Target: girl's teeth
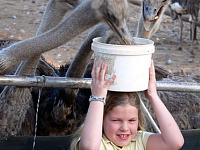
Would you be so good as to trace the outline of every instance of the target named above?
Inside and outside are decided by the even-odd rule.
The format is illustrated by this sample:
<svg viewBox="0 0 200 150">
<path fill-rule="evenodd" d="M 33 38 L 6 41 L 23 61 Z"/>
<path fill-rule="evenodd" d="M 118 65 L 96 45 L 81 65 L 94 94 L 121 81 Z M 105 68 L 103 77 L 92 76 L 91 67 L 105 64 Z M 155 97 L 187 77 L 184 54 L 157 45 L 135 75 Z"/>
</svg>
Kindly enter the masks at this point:
<svg viewBox="0 0 200 150">
<path fill-rule="evenodd" d="M 122 137 L 127 137 L 127 135 L 119 135 Z"/>
</svg>

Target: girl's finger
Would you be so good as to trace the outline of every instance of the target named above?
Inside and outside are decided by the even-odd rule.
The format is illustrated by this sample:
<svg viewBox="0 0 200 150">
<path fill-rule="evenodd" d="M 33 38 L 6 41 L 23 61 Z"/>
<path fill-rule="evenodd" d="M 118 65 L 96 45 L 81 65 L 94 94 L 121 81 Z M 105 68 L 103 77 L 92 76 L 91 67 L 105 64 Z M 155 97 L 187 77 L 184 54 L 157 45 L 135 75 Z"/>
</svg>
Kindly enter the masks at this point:
<svg viewBox="0 0 200 150">
<path fill-rule="evenodd" d="M 151 66 L 149 72 L 150 70 L 150 77 L 149 77 L 151 81 L 157 80 L 155 78 L 155 70 L 153 60 L 151 60 Z"/>
<path fill-rule="evenodd" d="M 155 61 L 151 60 L 151 67 L 153 71 L 155 70 L 154 66 L 154 62 Z"/>
<path fill-rule="evenodd" d="M 115 75 L 105 83 L 105 86 L 108 87 L 113 83 L 116 78 L 116 75 Z"/>
<path fill-rule="evenodd" d="M 99 61 L 99 63 L 95 70 L 95 78 L 98 79 L 99 79 L 99 76 L 102 64 L 102 61 Z"/>
<path fill-rule="evenodd" d="M 104 81 L 105 79 L 105 75 L 107 68 L 107 64 L 104 64 L 104 65 L 100 73 L 100 81 Z"/>
<path fill-rule="evenodd" d="M 95 75 L 96 73 L 95 72 L 96 66 L 94 62 L 91 74 L 93 80 L 94 78 L 95 80 Z"/>
</svg>

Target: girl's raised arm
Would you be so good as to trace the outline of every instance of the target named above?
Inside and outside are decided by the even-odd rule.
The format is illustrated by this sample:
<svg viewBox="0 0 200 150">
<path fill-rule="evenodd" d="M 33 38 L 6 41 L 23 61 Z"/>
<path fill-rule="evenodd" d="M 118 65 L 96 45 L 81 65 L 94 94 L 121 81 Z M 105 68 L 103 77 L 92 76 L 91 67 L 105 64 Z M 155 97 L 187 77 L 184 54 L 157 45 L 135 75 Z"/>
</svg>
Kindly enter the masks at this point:
<svg viewBox="0 0 200 150">
<path fill-rule="evenodd" d="M 84 126 L 81 135 L 81 139 L 79 145 L 79 149 L 82 150 L 99 150 L 101 142 L 102 136 L 103 112 L 104 114 L 104 104 L 103 100 L 105 100 L 107 95 L 107 91 L 111 83 L 115 80 L 116 76 L 113 76 L 110 80 L 106 81 L 105 80 L 105 73 L 108 65 L 104 64 L 102 69 L 102 61 L 100 61 L 97 67 L 94 63 L 93 68 L 91 75 L 92 75 L 92 82 L 90 88 L 91 86 L 92 95 L 91 100 L 87 114 L 84 124 Z M 93 100 L 96 98 L 98 100 Z"/>
<path fill-rule="evenodd" d="M 184 144 L 184 140 L 179 128 L 174 119 L 170 113 L 160 99 L 157 94 L 156 84 L 155 71 L 153 61 L 152 59 L 151 66 L 149 72 L 149 85 L 148 89 L 145 94 L 149 99 L 152 105 L 157 118 L 158 122 L 161 132 L 161 134 L 154 134 L 149 137 L 147 144 L 147 150 L 176 150 L 180 149 L 183 145 Z"/>
</svg>

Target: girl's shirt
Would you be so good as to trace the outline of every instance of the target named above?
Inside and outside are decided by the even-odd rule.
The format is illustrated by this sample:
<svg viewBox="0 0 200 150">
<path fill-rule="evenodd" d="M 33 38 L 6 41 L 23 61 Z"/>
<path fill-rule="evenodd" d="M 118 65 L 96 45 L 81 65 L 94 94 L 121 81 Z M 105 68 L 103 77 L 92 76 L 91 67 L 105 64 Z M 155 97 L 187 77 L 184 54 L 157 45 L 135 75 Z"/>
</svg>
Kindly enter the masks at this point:
<svg viewBox="0 0 200 150">
<path fill-rule="evenodd" d="M 143 131 L 138 131 L 136 135 L 132 141 L 126 146 L 121 148 L 117 146 L 108 139 L 107 139 L 105 135 L 103 135 L 101 142 L 100 150 L 146 150 L 146 147 L 148 139 L 151 134 L 154 134 L 149 132 Z M 78 150 L 79 149 L 78 144 L 79 146 L 80 137 L 79 140 L 77 142 L 76 146 L 76 150 Z"/>
</svg>

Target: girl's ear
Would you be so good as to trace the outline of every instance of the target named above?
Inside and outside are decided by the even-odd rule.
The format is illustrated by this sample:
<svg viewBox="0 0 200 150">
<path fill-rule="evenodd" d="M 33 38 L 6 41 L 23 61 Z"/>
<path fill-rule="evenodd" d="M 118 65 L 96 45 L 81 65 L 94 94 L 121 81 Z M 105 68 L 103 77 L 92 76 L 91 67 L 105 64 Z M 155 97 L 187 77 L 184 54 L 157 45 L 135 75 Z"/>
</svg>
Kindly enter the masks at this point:
<svg viewBox="0 0 200 150">
<path fill-rule="evenodd" d="M 92 8 L 97 9 L 98 9 L 103 5 L 104 1 L 105 0 L 93 0 L 92 5 L 91 3 L 92 7 Z"/>
</svg>

